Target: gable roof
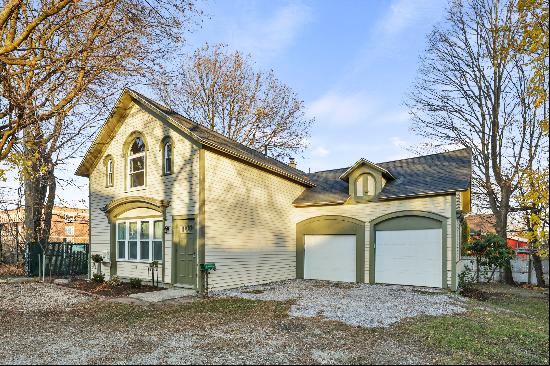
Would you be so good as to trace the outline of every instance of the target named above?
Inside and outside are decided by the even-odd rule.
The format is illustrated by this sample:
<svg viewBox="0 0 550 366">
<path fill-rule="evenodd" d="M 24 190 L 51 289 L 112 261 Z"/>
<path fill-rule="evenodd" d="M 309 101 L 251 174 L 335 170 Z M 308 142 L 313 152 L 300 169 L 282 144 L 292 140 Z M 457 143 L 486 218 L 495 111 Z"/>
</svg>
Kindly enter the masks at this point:
<svg viewBox="0 0 550 366">
<path fill-rule="evenodd" d="M 339 178 L 342 180 L 348 180 L 350 174 L 356 169 L 361 166 L 366 165 L 371 168 L 377 170 L 382 173 L 385 177 L 391 179 L 396 179 L 387 170 L 380 166 L 366 159 L 362 158 L 361 158 L 352 166 L 345 171 Z"/>
<path fill-rule="evenodd" d="M 237 142 L 223 135 L 190 120 L 179 114 L 168 107 L 154 101 L 131 89 L 125 89 L 115 105 L 109 116 L 77 169 L 76 174 L 80 176 L 88 177 L 96 160 L 116 128 L 113 124 L 119 116 L 123 115 L 129 106 L 131 101 L 137 101 L 165 118 L 176 127 L 203 146 L 228 155 L 256 166 L 308 187 L 314 186 L 305 173 L 271 157 Z"/>
<path fill-rule="evenodd" d="M 471 178 L 471 152 L 468 148 L 453 151 L 375 164 L 389 172 L 395 179 L 388 181 L 376 198 L 378 201 L 400 198 L 450 193 L 469 189 Z M 349 197 L 349 184 L 341 179 L 342 175 L 351 168 L 343 168 L 307 174 L 315 186 L 306 190 L 294 201 L 294 205 L 299 206 L 330 204 L 343 204 Z"/>
</svg>

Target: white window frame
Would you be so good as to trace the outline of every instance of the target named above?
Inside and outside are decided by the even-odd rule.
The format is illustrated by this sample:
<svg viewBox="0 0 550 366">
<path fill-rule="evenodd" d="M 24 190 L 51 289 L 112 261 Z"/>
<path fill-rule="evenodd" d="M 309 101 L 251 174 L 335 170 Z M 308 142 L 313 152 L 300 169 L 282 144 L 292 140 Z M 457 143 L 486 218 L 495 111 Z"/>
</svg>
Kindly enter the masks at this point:
<svg viewBox="0 0 550 366">
<path fill-rule="evenodd" d="M 367 173 L 365 176 L 366 183 L 365 181 L 366 187 L 366 196 L 372 196 L 376 194 L 376 181 L 373 175 Z M 371 190 L 370 191 L 371 185 L 368 183 L 372 183 L 372 193 Z"/>
<path fill-rule="evenodd" d="M 115 222 L 116 231 L 115 235 L 116 247 L 116 257 L 117 262 L 132 262 L 149 263 L 155 260 L 162 264 L 164 257 L 164 252 L 162 252 L 162 259 L 153 259 L 154 251 L 154 242 L 160 242 L 161 246 L 163 246 L 163 239 L 158 239 L 154 238 L 154 226 L 155 222 L 164 221 L 160 218 L 147 218 L 145 219 L 131 219 L 119 220 Z M 141 242 L 146 240 L 141 239 L 141 222 L 149 222 L 149 254 L 148 259 L 141 259 Z M 137 259 L 129 259 L 129 241 L 137 241 Z M 129 224 L 132 222 L 136 222 L 137 228 L 137 238 L 134 240 L 129 240 Z M 125 240 L 119 239 L 119 224 L 121 223 L 125 224 Z M 119 250 L 119 241 L 124 241 L 125 255 L 124 257 L 120 257 Z"/>
<path fill-rule="evenodd" d="M 368 173 L 362 173 L 355 179 L 355 196 L 358 198 L 369 198 L 375 195 L 377 190 L 376 185 L 376 179 L 372 174 Z"/>
<path fill-rule="evenodd" d="M 107 179 L 107 187 L 112 187 L 114 184 L 113 164 L 113 160 L 111 159 L 110 158 L 107 162 L 107 167 L 106 171 Z"/>
<path fill-rule="evenodd" d="M 164 169 L 164 173 L 165 175 L 169 175 L 173 173 L 172 170 L 172 158 L 173 160 L 172 151 L 172 144 L 169 140 L 164 143 L 163 149 Z M 167 160 L 170 159 L 170 163 L 168 165 Z"/>
<path fill-rule="evenodd" d="M 144 151 L 135 154 L 131 154 L 131 151 L 133 144 L 138 137 L 136 137 L 130 146 L 128 151 L 129 151 L 127 160 L 128 172 L 127 170 L 128 176 L 128 188 L 131 190 L 144 188 L 146 185 L 146 168 L 147 162 L 146 151 L 147 147 L 144 140 L 142 139 L 144 146 Z M 131 163 L 133 159 L 140 158 L 138 157 L 143 157 L 143 169 L 141 170 L 132 172 L 132 165 Z M 132 175 L 143 171 L 143 185 L 136 186 L 132 186 Z"/>
<path fill-rule="evenodd" d="M 355 191 L 356 189 L 355 195 L 358 197 L 363 197 L 364 195 L 364 185 L 365 183 L 363 178 L 364 176 L 364 174 L 360 175 L 359 175 L 355 183 Z"/>
</svg>

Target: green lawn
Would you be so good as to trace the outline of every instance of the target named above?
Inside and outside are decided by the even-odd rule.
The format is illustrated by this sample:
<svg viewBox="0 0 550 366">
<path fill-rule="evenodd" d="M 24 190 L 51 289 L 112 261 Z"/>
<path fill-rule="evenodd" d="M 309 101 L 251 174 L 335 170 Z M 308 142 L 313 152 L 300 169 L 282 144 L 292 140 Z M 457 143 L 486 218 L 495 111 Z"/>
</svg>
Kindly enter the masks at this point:
<svg viewBox="0 0 550 366">
<path fill-rule="evenodd" d="M 544 293 L 531 289 L 513 288 L 501 285 L 478 286 L 483 291 L 489 294 L 489 299 L 485 301 L 469 300 L 467 313 L 460 315 L 414 319 L 398 326 L 394 330 L 402 336 L 408 337 L 435 348 L 442 357 L 437 362 L 459 364 L 467 363 L 475 364 L 548 364 L 549 340 L 549 319 L 548 292 Z"/>
</svg>

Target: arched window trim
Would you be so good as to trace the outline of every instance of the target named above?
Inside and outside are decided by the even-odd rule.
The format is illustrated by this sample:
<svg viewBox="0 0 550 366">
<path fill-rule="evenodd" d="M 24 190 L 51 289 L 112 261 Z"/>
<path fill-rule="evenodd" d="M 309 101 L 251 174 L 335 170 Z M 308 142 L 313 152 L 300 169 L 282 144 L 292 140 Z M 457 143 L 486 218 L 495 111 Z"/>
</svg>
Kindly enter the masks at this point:
<svg viewBox="0 0 550 366">
<path fill-rule="evenodd" d="M 374 196 L 377 192 L 377 182 L 375 177 L 370 173 L 361 173 L 355 180 L 354 184 L 355 192 L 355 197 L 359 199 L 368 199 Z M 372 192 L 369 188 L 369 180 L 371 180 Z"/>
<path fill-rule="evenodd" d="M 162 175 L 165 176 L 172 175 L 174 172 L 174 144 L 172 138 L 167 136 L 162 139 L 161 144 L 162 171 Z M 169 160 L 167 165 L 168 156 L 167 158 L 168 152 L 170 155 Z"/>
</svg>

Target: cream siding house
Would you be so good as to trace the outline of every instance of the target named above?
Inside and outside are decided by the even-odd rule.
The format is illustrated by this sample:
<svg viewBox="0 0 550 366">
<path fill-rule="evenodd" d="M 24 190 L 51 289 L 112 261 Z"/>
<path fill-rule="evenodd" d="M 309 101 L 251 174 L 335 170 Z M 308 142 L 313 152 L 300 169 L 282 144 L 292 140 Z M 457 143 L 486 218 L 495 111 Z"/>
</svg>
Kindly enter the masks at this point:
<svg viewBox="0 0 550 366">
<path fill-rule="evenodd" d="M 362 158 L 349 168 L 308 174 L 242 145 L 197 124 L 134 91 L 125 90 L 77 170 L 77 175 L 89 177 L 90 227 L 90 253 L 103 255 L 102 270 L 108 277 L 116 275 L 126 279 L 136 277 L 148 281 L 150 263 L 157 260 L 161 283 L 202 290 L 204 283 L 200 264 L 214 262 L 217 268 L 209 277 L 209 288 L 220 289 L 297 278 L 310 278 L 408 284 L 456 288 L 456 266 L 461 215 L 469 209 L 470 153 L 465 150 L 401 161 L 376 164 Z"/>
</svg>

